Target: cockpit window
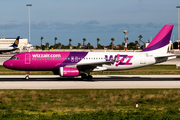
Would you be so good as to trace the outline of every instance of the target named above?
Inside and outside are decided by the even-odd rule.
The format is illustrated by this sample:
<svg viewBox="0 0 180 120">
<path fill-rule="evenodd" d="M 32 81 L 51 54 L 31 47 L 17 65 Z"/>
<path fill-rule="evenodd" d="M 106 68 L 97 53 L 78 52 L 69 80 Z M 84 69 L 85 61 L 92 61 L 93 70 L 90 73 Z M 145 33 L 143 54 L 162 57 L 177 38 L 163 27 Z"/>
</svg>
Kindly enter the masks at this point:
<svg viewBox="0 0 180 120">
<path fill-rule="evenodd" d="M 14 57 L 9 58 L 15 60 L 19 60 L 19 57 L 16 57 L 12 56 Z"/>
</svg>

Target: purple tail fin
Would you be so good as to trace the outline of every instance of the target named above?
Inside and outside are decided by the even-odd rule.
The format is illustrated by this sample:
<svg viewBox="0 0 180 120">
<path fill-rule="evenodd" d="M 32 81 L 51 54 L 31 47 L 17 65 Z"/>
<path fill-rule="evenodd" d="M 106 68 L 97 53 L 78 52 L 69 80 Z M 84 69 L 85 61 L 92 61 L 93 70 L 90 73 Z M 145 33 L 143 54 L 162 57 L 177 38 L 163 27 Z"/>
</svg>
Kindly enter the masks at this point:
<svg viewBox="0 0 180 120">
<path fill-rule="evenodd" d="M 154 38 L 147 47 L 143 50 L 141 52 L 157 51 L 157 50 L 162 53 L 166 53 L 167 51 L 168 46 L 170 39 L 173 27 L 173 25 L 165 25 L 160 31 Z"/>
</svg>

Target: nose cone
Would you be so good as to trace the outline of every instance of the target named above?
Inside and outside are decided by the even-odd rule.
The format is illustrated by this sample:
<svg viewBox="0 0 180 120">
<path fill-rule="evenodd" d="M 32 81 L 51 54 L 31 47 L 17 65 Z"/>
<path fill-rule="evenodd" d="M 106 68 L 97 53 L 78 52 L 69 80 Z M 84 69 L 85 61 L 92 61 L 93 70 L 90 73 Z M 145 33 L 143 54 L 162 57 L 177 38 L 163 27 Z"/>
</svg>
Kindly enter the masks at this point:
<svg viewBox="0 0 180 120">
<path fill-rule="evenodd" d="M 12 65 L 10 61 L 8 60 L 4 62 L 3 65 L 3 66 L 7 68 L 11 68 Z"/>
</svg>

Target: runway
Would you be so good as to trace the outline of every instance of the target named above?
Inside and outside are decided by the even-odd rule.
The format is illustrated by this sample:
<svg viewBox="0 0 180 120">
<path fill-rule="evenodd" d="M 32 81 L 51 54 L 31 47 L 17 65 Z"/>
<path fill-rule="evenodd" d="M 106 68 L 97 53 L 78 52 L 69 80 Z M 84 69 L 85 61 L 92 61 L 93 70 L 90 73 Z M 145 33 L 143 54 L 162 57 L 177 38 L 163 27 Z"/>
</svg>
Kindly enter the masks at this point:
<svg viewBox="0 0 180 120">
<path fill-rule="evenodd" d="M 133 88 L 131 89 L 142 88 L 180 88 L 180 75 L 94 75 L 92 81 L 82 81 L 80 77 L 72 78 L 62 78 L 58 76 L 54 75 L 30 75 L 30 79 L 28 80 L 24 79 L 25 75 L 1 75 L 0 78 L 0 89 L 118 89 Z"/>
</svg>

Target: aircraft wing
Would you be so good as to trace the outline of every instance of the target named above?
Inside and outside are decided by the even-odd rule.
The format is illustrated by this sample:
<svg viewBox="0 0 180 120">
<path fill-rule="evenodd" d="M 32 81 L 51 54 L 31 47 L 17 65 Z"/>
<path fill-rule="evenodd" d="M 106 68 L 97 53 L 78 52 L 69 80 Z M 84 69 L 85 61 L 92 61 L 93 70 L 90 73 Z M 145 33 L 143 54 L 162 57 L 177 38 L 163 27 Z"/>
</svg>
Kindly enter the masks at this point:
<svg viewBox="0 0 180 120">
<path fill-rule="evenodd" d="M 92 70 L 98 66 L 107 65 L 111 65 L 114 61 L 115 63 L 114 59 L 113 61 L 107 61 L 95 62 L 83 63 L 77 64 L 77 68 L 81 70 L 88 70 L 86 69 Z"/>
</svg>

